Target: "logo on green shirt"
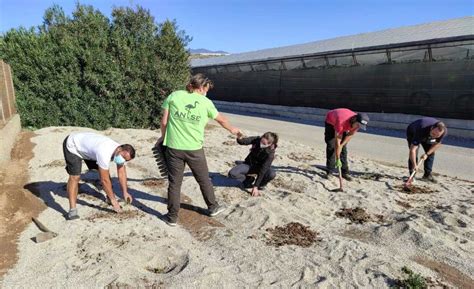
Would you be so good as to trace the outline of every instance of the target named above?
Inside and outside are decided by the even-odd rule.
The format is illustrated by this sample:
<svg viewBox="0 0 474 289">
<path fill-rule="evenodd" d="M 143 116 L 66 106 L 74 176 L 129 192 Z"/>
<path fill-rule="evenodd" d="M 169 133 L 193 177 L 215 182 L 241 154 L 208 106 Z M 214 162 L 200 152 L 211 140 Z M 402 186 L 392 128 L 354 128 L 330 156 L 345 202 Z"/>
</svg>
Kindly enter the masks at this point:
<svg viewBox="0 0 474 289">
<path fill-rule="evenodd" d="M 187 104 L 185 107 L 185 111 L 186 109 L 187 113 L 181 112 L 177 110 L 174 114 L 174 116 L 182 120 L 187 121 L 199 122 L 201 118 L 201 116 L 192 114 L 191 110 L 194 110 L 200 102 L 196 101 L 195 100 L 194 104 Z"/>
<path fill-rule="evenodd" d="M 196 150 L 201 149 L 204 141 L 204 132 L 208 119 L 216 119 L 218 112 L 211 100 L 204 96 L 197 93 L 190 93 L 184 90 L 174 92 L 167 97 L 163 103 L 162 108 L 169 111 L 169 118 L 164 141 L 164 145 L 174 149 L 183 150 Z"/>
</svg>

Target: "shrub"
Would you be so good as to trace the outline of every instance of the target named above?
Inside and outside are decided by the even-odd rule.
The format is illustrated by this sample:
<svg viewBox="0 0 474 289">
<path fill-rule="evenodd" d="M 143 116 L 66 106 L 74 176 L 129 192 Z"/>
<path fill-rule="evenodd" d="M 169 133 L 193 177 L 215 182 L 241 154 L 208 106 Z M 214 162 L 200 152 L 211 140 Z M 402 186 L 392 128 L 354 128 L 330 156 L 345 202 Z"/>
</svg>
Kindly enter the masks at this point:
<svg viewBox="0 0 474 289">
<path fill-rule="evenodd" d="M 60 6 L 55 5 L 45 11 L 43 24 L 35 28 L 22 28 L 9 30 L 0 37 L 0 58 L 11 65 L 16 93 L 18 109 L 24 126 L 37 128 L 49 126 L 81 126 L 103 129 L 111 126 L 115 127 L 158 128 L 162 101 L 172 91 L 184 87 L 190 73 L 186 46 L 191 39 L 184 32 L 179 30 L 176 22 L 170 20 L 157 25 L 149 11 L 139 6 L 134 9 L 127 7 L 114 8 L 110 19 L 91 6 L 78 4 L 71 16 L 66 15 Z"/>
</svg>

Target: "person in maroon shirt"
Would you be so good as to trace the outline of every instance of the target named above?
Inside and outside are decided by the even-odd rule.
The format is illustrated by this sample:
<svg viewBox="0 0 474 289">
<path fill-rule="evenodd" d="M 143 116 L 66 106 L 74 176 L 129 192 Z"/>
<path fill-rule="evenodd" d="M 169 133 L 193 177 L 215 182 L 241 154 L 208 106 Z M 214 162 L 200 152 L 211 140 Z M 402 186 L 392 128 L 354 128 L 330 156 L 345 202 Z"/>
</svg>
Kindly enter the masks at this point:
<svg viewBox="0 0 474 289">
<path fill-rule="evenodd" d="M 326 116 L 325 123 L 326 160 L 327 178 L 331 176 L 334 168 L 341 168 L 343 178 L 349 181 L 352 179 L 349 174 L 349 169 L 347 159 L 347 145 L 355 133 L 361 128 L 365 130 L 369 120 L 368 114 L 362 113 L 357 113 L 345 108 L 340 108 L 329 111 Z"/>
</svg>

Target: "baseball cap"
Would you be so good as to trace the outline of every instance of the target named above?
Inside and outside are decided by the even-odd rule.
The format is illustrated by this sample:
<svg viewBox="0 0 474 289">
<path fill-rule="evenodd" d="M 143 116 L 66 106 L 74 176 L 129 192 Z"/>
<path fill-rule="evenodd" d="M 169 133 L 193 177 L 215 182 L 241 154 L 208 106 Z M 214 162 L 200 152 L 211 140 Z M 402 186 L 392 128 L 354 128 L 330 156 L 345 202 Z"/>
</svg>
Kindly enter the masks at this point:
<svg viewBox="0 0 474 289">
<path fill-rule="evenodd" d="M 364 130 L 366 130 L 366 125 L 368 124 L 369 120 L 369 116 L 365 113 L 358 113 L 356 116 L 356 120 L 359 124 L 360 122 L 360 128 Z"/>
</svg>

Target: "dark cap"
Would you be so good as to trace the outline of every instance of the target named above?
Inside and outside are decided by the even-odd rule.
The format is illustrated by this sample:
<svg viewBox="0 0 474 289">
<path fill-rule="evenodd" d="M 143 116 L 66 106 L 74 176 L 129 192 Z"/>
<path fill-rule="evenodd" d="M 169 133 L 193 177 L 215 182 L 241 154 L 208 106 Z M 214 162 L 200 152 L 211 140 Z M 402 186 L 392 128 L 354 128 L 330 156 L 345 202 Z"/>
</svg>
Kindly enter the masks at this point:
<svg viewBox="0 0 474 289">
<path fill-rule="evenodd" d="M 366 130 L 366 125 L 368 124 L 369 120 L 369 116 L 365 113 L 358 113 L 356 116 L 356 121 L 360 124 L 360 128 L 363 128 L 361 129 Z"/>
</svg>

